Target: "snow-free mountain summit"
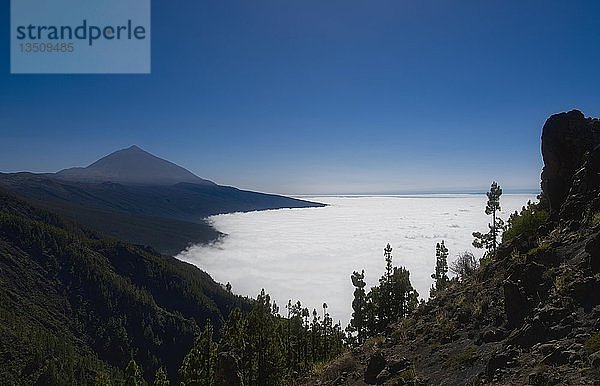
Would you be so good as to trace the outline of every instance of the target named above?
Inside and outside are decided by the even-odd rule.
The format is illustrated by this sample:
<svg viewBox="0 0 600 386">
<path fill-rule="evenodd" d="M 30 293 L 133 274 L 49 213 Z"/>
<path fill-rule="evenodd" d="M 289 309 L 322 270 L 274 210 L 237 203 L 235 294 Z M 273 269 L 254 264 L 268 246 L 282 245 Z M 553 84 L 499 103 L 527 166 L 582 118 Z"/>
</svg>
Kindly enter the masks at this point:
<svg viewBox="0 0 600 386">
<path fill-rule="evenodd" d="M 106 156 L 86 167 L 78 167 L 66 169 L 56 173 L 56 177 L 65 180 L 83 182 L 112 182 L 129 184 L 152 185 L 170 185 L 182 182 L 207 185 L 215 185 L 215 183 L 201 178 L 184 168 L 147 152 L 135 145 L 134 145 L 128 148 L 116 151 Z"/>
</svg>

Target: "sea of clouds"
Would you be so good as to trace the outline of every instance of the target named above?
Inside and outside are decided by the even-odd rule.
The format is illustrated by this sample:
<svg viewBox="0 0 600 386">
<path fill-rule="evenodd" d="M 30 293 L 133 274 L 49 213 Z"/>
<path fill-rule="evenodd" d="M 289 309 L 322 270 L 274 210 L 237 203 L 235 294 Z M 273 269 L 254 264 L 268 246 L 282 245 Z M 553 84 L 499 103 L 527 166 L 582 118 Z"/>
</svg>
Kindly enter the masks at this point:
<svg viewBox="0 0 600 386">
<path fill-rule="evenodd" d="M 486 231 L 489 218 L 484 212 L 486 195 L 427 195 L 423 196 L 389 196 L 305 197 L 301 198 L 328 204 L 325 208 L 286 209 L 212 216 L 210 220 L 217 229 L 227 235 L 222 241 L 210 246 L 194 246 L 181 253 L 177 258 L 195 265 L 212 275 L 215 280 L 223 283 L 230 282 L 235 293 L 255 297 L 263 287 L 278 304 L 283 315 L 288 299 L 301 301 L 304 306 L 321 310 L 323 302 L 328 303 L 330 315 L 345 327 L 351 318 L 353 290 L 349 275 L 355 270 L 365 270 L 367 285 L 376 285 L 385 268 L 383 249 L 389 242 L 393 248 L 393 262 L 395 266 L 405 266 L 410 270 L 412 283 L 422 298 L 428 298 L 432 280 L 430 276 L 435 269 L 435 244 L 443 239 L 450 252 L 449 262 L 453 261 L 458 253 L 469 250 L 480 258 L 483 252 L 472 247 L 472 231 Z M 535 195 L 505 195 L 501 197 L 502 218 L 506 220 L 509 214 L 519 209 L 530 200 L 535 201 Z"/>
</svg>

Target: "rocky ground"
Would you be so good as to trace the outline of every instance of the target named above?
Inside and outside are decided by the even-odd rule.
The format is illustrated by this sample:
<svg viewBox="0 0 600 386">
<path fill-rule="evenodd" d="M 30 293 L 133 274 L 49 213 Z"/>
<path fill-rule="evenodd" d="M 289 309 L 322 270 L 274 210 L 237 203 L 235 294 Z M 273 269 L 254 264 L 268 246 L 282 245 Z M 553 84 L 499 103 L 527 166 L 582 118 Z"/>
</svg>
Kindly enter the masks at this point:
<svg viewBox="0 0 600 386">
<path fill-rule="evenodd" d="M 483 264 L 473 276 L 461 282 L 453 280 L 447 289 L 419 307 L 411 317 L 389 327 L 385 333 L 344 354 L 305 381 L 305 385 L 476 385 L 483 384 L 506 385 L 600 385 L 600 120 L 586 118 L 579 110 L 550 116 L 543 129 L 542 150 L 545 165 L 542 175 L 542 204 L 550 213 L 550 220 L 533 234 L 522 235 L 500 246 L 494 258 Z"/>
</svg>

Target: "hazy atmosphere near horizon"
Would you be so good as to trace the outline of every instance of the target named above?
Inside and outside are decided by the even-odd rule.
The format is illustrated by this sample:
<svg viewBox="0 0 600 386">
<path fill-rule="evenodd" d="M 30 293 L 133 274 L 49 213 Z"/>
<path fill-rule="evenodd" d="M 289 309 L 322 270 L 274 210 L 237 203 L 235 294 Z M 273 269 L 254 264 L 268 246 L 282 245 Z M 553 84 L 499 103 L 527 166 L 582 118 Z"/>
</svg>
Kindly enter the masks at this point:
<svg viewBox="0 0 600 386">
<path fill-rule="evenodd" d="M 135 144 L 219 183 L 262 191 L 287 194 L 381 193 L 485 190 L 493 178 L 503 182 L 505 189 L 537 189 L 541 164 L 539 148 L 540 128 L 548 114 L 578 108 L 592 116 L 600 115 L 598 95 L 589 85 L 599 83 L 597 39 L 598 2 L 520 1 L 485 2 L 477 1 L 305 1 L 299 2 L 185 1 L 175 6 L 160 0 L 152 3 L 152 75 L 8 75 L 8 55 L 0 59 L 0 171 L 7 172 L 23 171 L 54 172 L 70 166 L 85 166 L 112 151 Z M 2 23 L 8 25 L 9 0 L 0 1 Z M 8 50 L 8 28 L 0 29 L 0 50 Z"/>
</svg>

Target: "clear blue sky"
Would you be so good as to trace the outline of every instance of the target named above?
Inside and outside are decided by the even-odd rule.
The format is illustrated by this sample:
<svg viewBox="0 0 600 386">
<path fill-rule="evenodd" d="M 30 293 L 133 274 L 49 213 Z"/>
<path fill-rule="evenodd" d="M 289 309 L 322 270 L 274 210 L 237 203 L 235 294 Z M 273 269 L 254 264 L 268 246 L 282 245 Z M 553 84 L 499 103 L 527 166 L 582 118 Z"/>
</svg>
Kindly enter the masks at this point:
<svg viewBox="0 0 600 386">
<path fill-rule="evenodd" d="M 152 0 L 152 75 L 9 75 L 9 0 L 0 0 L 0 171 L 56 171 L 65 167 L 86 165 L 116 149 L 136 144 L 216 182 L 263 191 L 285 193 L 352 193 L 486 188 L 494 178 L 507 188 L 537 188 L 541 163 L 539 144 L 541 127 L 549 114 L 578 107 L 589 116 L 600 116 L 600 1 L 542 1 L 274 0 L 239 1 L 219 0 Z"/>
</svg>

